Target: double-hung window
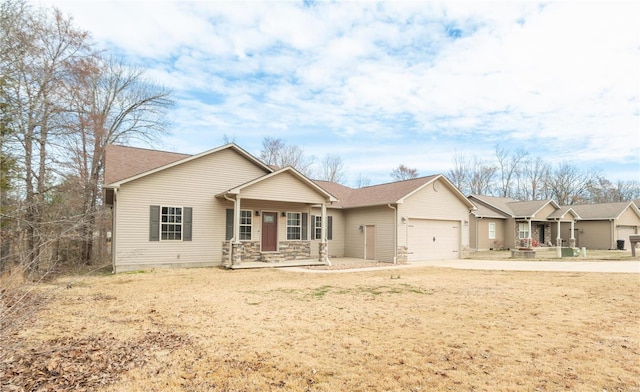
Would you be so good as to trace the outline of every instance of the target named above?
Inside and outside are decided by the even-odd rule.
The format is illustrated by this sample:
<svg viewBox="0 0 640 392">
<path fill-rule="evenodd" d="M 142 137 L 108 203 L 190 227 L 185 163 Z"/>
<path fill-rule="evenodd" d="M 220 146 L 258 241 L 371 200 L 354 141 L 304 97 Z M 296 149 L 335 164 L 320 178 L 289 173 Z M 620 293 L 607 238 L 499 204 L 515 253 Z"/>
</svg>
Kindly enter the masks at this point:
<svg viewBox="0 0 640 392">
<path fill-rule="evenodd" d="M 163 206 L 161 209 L 161 226 L 160 228 L 161 240 L 182 240 L 182 226 L 183 222 L 182 217 L 183 212 L 182 207 L 169 207 Z"/>
<path fill-rule="evenodd" d="M 488 235 L 489 239 L 495 239 L 496 237 L 496 226 L 495 222 L 489 222 L 488 225 Z"/>
<path fill-rule="evenodd" d="M 318 240 L 322 238 L 321 236 L 322 234 L 322 216 L 314 216 L 314 220 L 313 223 L 314 227 L 313 238 L 314 240 Z"/>
<path fill-rule="evenodd" d="M 312 216 L 312 222 L 311 220 L 312 227 L 312 240 L 322 240 L 322 216 Z M 327 230 L 326 234 L 328 240 L 332 240 L 332 216 L 327 216 Z"/>
<path fill-rule="evenodd" d="M 529 238 L 529 224 L 526 222 L 522 223 L 519 223 L 519 238 L 521 239 L 525 239 Z"/>
<path fill-rule="evenodd" d="M 175 207 L 155 205 L 151 205 L 149 219 L 149 241 L 192 241 L 192 223 L 193 211 L 192 207 Z"/>
<path fill-rule="evenodd" d="M 240 210 L 240 226 L 239 228 L 240 232 L 239 237 L 240 235 L 240 240 L 251 240 L 252 226 L 252 210 Z"/>
<path fill-rule="evenodd" d="M 286 216 L 287 218 L 286 233 L 287 231 L 287 240 L 302 240 L 302 224 L 301 213 L 297 212 L 287 212 Z"/>
</svg>

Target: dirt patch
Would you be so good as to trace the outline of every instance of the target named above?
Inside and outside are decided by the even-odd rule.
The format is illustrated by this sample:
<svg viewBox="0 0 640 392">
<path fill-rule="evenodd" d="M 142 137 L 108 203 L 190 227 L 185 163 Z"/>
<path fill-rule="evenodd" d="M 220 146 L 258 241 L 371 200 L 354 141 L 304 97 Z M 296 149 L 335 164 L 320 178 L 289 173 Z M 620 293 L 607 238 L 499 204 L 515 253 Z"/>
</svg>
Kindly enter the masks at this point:
<svg viewBox="0 0 640 392">
<path fill-rule="evenodd" d="M 480 391 L 542 391 L 575 390 L 640 391 L 640 332 L 640 291 L 636 274 L 550 273 L 458 270 L 418 267 L 399 271 L 355 271 L 344 274 L 312 274 L 274 269 L 229 271 L 218 269 L 165 270 L 145 273 L 86 278 L 70 289 L 61 290 L 39 313 L 35 321 L 17 334 L 11 361 L 3 363 L 2 386 L 14 385 L 23 390 L 79 388 L 107 391 L 187 390 L 194 391 L 298 391 L 377 390 L 402 391 L 451 390 Z"/>
</svg>

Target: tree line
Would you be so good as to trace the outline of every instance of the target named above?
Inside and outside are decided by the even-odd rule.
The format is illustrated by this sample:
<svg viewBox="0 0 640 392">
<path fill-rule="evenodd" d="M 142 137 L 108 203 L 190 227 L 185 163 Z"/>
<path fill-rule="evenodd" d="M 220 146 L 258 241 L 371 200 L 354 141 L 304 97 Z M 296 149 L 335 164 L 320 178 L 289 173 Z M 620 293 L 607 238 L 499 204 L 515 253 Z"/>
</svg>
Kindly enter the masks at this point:
<svg viewBox="0 0 640 392">
<path fill-rule="evenodd" d="M 90 263 L 96 256 L 94 241 L 106 238 L 105 225 L 101 225 L 107 218 L 101 204 L 105 145 L 112 143 L 128 144 L 133 140 L 153 141 L 168 130 L 167 111 L 173 104 L 170 91 L 149 81 L 143 70 L 128 66 L 97 49 L 89 33 L 74 26 L 72 20 L 54 8 L 35 7 L 23 0 L 11 0 L 0 3 L 0 116 L 1 222 L 0 269 L 17 265 L 35 279 L 58 262 L 68 260 Z"/>
<path fill-rule="evenodd" d="M 460 153 L 455 153 L 452 168 L 446 173 L 449 179 L 464 193 L 513 198 L 522 201 L 553 199 L 561 205 L 569 205 L 631 201 L 640 198 L 640 183 L 636 181 L 623 181 L 611 182 L 597 168 L 582 168 L 565 160 L 554 165 L 546 161 L 541 157 L 532 155 L 528 151 L 520 149 L 510 151 L 499 144 L 495 149 L 495 156 L 491 159 L 482 159 L 474 155 L 470 156 Z"/>
<path fill-rule="evenodd" d="M 640 198 L 640 183 L 636 181 L 618 181 L 614 183 L 608 180 L 601 171 L 594 168 L 581 168 L 568 162 L 562 162 L 554 165 L 521 149 L 511 151 L 499 145 L 495 149 L 495 157 L 488 159 L 455 151 L 453 158 L 452 168 L 443 174 L 465 195 L 473 194 L 511 198 L 522 201 L 552 199 L 563 205 L 633 201 Z M 304 150 L 294 145 L 288 145 L 281 139 L 264 137 L 260 156 L 266 163 L 281 167 L 290 165 L 312 178 L 346 184 L 347 175 L 345 165 L 341 157 L 336 155 L 328 155 L 319 162 L 304 154 Z M 401 181 L 419 177 L 419 171 L 402 163 L 391 170 L 390 176 L 393 181 Z M 356 188 L 370 185 L 371 180 L 361 173 L 351 185 Z"/>
</svg>

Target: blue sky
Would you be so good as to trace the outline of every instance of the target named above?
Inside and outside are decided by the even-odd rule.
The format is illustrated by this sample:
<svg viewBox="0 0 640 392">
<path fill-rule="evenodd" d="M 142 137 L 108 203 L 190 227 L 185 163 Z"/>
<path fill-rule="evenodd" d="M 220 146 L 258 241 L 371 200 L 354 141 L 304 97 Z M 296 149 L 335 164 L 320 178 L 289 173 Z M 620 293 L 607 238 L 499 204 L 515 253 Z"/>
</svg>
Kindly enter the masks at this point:
<svg viewBox="0 0 640 392">
<path fill-rule="evenodd" d="M 150 77 L 174 90 L 177 104 L 171 115 L 175 128 L 156 148 L 186 153 L 197 153 L 221 145 L 225 134 L 248 151 L 258 156 L 264 136 L 280 138 L 320 160 L 328 153 L 342 156 L 350 186 L 360 174 L 377 183 L 390 181 L 390 171 L 401 163 L 419 170 L 420 176 L 447 172 L 452 166 L 455 153 L 491 160 L 497 144 L 513 152 L 522 148 L 552 164 L 567 161 L 584 168 L 597 167 L 611 180 L 640 180 L 640 6 L 640 2 L 484 2 L 476 1 L 436 2 L 406 1 L 384 2 L 274 2 L 78 1 L 40 0 L 37 4 L 54 5 L 73 17 L 77 26 L 91 32 L 97 44 L 123 58 L 126 63 L 146 68 Z"/>
</svg>

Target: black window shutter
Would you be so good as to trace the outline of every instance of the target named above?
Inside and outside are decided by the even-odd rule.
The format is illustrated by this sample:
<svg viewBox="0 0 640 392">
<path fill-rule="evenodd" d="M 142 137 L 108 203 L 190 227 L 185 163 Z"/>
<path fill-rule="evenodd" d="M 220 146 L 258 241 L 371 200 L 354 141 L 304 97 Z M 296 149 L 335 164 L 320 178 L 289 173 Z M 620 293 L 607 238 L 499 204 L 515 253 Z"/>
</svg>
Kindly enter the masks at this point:
<svg viewBox="0 0 640 392">
<path fill-rule="evenodd" d="M 192 241 L 192 207 L 184 207 L 183 212 L 183 241 Z"/>
<path fill-rule="evenodd" d="M 311 237 L 313 240 L 317 240 L 318 239 L 316 235 L 316 217 L 317 216 L 313 215 L 311 217 Z"/>
<path fill-rule="evenodd" d="M 159 228 L 160 212 L 160 206 L 154 205 L 150 205 L 150 220 L 149 241 L 159 241 L 159 232 L 160 226 Z"/>
<path fill-rule="evenodd" d="M 302 213 L 302 223 L 301 221 L 302 227 L 302 240 L 307 240 L 308 238 L 308 213 Z"/>
<path fill-rule="evenodd" d="M 332 216 L 328 216 L 327 219 L 327 238 L 328 240 L 332 240 Z"/>
<path fill-rule="evenodd" d="M 227 240 L 231 240 L 233 236 L 233 231 L 234 213 L 234 209 L 227 209 L 226 212 L 226 234 L 225 239 Z"/>
</svg>

